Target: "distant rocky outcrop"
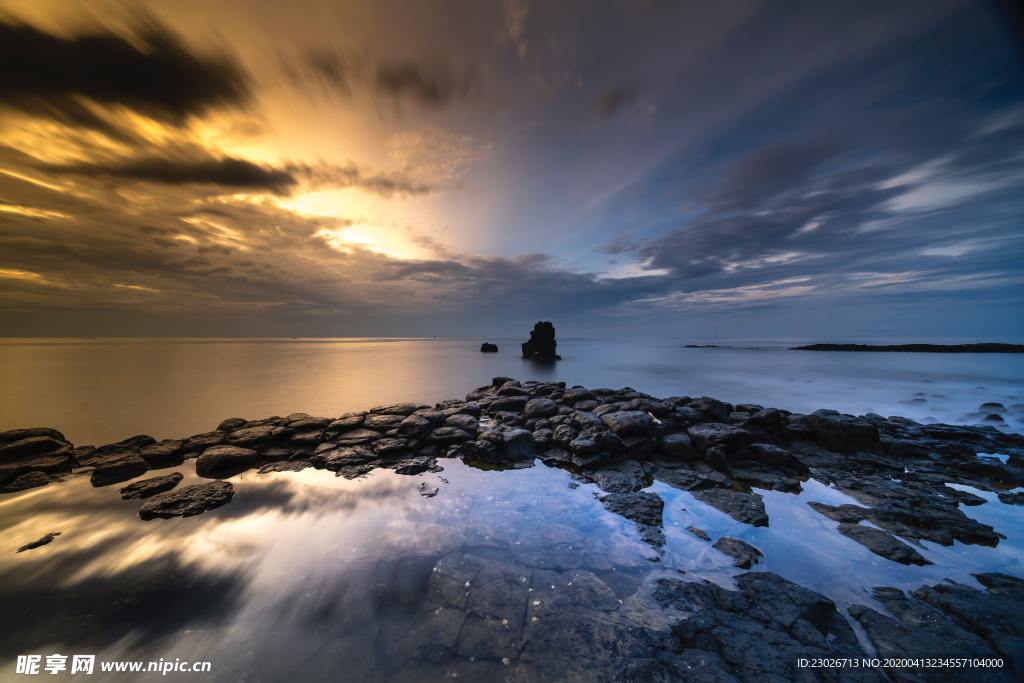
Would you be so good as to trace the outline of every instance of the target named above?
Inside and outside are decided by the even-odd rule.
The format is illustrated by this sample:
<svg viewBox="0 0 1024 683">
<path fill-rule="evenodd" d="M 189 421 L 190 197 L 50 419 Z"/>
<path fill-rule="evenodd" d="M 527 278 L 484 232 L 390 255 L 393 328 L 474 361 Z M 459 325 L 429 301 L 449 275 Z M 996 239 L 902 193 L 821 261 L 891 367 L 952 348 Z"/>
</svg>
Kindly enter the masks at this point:
<svg viewBox="0 0 1024 683">
<path fill-rule="evenodd" d="M 497 345 L 489 342 L 483 342 L 479 350 L 483 353 L 496 353 L 500 350 Z"/>
<path fill-rule="evenodd" d="M 1024 344 L 991 343 L 958 344 L 954 345 L 928 344 L 874 345 L 841 343 L 843 344 L 821 343 L 794 347 L 791 350 L 857 352 L 903 352 L 926 353 L 1024 353 Z"/>
<path fill-rule="evenodd" d="M 547 321 L 542 321 L 535 324 L 528 341 L 522 344 L 522 358 L 527 359 L 549 362 L 556 360 L 562 360 L 556 352 L 557 343 L 555 337 L 555 329 L 552 323 Z"/>
</svg>

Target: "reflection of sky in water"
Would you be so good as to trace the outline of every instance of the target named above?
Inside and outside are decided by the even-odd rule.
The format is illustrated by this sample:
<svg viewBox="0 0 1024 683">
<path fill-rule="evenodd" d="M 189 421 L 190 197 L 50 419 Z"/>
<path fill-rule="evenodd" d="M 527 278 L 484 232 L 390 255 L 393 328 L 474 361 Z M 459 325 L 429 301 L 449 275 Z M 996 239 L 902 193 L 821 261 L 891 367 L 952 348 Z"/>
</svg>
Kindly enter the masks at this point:
<svg viewBox="0 0 1024 683">
<path fill-rule="evenodd" d="M 326 416 L 401 401 L 432 402 L 457 397 L 499 375 L 528 379 L 562 380 L 591 387 L 633 387 L 657 396 L 708 395 L 732 402 L 750 402 L 802 412 L 828 407 L 857 414 L 867 412 L 965 424 L 983 418 L 979 405 L 991 401 L 1004 403 L 1006 427 L 1024 432 L 1024 354 L 917 354 L 796 352 L 778 348 L 803 341 L 771 342 L 775 348 L 741 349 L 684 349 L 684 341 L 559 341 L 562 361 L 553 366 L 537 365 L 517 357 L 520 340 L 499 340 L 499 354 L 480 354 L 478 340 L 288 340 L 0 341 L 0 429 L 45 425 L 63 430 L 74 443 L 106 443 L 142 432 L 164 439 L 208 431 L 225 417 L 236 415 L 252 419 L 301 411 Z M 723 344 L 764 347 L 769 342 L 725 340 Z"/>
<path fill-rule="evenodd" d="M 0 528 L 7 547 L 0 555 L 0 601 L 8 615 L 0 640 L 0 671 L 12 671 L 9 661 L 19 652 L 95 652 L 103 657 L 212 659 L 218 679 L 232 679 L 256 671 L 270 679 L 338 679 L 340 662 L 363 662 L 386 651 L 387 633 L 407 630 L 421 619 L 426 586 L 436 559 L 455 551 L 473 552 L 525 566 L 583 567 L 599 575 L 622 599 L 631 595 L 647 571 L 683 571 L 690 579 L 709 578 L 727 585 L 735 571 L 726 557 L 685 529 L 692 524 L 716 538 L 728 534 L 757 545 L 767 556 L 759 566 L 845 603 L 871 603 L 867 588 L 881 584 L 909 588 L 948 577 L 974 585 L 971 572 L 998 571 L 1024 576 L 1024 547 L 1019 532 L 1019 509 L 1000 503 L 994 494 L 971 490 L 989 502 L 964 512 L 1009 536 L 996 547 L 923 545 L 921 551 L 934 565 L 910 568 L 883 559 L 835 531 L 836 523 L 814 512 L 805 502 L 852 503 L 846 496 L 811 479 L 799 495 L 761 490 L 772 525 L 766 528 L 749 527 L 684 493 L 657 482 L 651 488 L 664 498 L 667 550 L 661 558 L 640 540 L 631 522 L 603 510 L 591 485 L 569 488 L 569 474 L 540 464 L 530 469 L 484 472 L 454 460 L 443 460 L 444 472 L 409 478 L 382 470 L 354 482 L 317 470 L 263 475 L 251 472 L 235 477 L 236 497 L 229 505 L 193 518 L 142 522 L 136 516 L 138 501 L 120 501 L 116 486 L 93 490 L 85 477 L 0 499 Z M 16 555 L 12 549 L 49 531 L 64 532 L 51 545 Z M 429 499 L 417 494 L 421 480 L 440 486 L 439 495 Z"/>
</svg>

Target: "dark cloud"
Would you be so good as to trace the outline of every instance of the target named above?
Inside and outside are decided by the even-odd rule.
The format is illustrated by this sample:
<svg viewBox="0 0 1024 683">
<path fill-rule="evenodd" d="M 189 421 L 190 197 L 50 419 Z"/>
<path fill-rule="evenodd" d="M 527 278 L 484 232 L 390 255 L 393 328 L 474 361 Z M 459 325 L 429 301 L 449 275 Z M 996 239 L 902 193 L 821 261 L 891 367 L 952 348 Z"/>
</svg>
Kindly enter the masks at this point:
<svg viewBox="0 0 1024 683">
<path fill-rule="evenodd" d="M 620 84 L 602 90 L 592 101 L 592 109 L 596 117 L 602 120 L 610 118 L 622 110 L 627 108 L 635 102 L 639 94 L 639 90 L 636 85 L 628 84 Z"/>
<path fill-rule="evenodd" d="M 52 35 L 32 26 L 0 22 L 0 105 L 33 115 L 56 119 L 64 123 L 112 132 L 110 124 L 81 102 L 81 98 L 103 105 L 122 106 L 175 125 L 183 124 L 187 118 L 218 107 L 242 105 L 250 97 L 247 79 L 238 65 L 226 56 L 202 56 L 192 53 L 176 35 L 151 20 L 143 24 L 134 40 L 116 34 L 95 32 L 69 37 Z"/>
<path fill-rule="evenodd" d="M 477 91 L 479 80 L 479 73 L 473 68 L 458 69 L 453 67 L 445 60 L 425 61 L 418 62 L 408 60 L 380 63 L 376 66 L 373 84 L 378 92 L 394 97 L 408 99 L 426 107 L 437 108 L 446 106 L 456 101 L 468 99 Z"/>
<path fill-rule="evenodd" d="M 296 179 L 291 172 L 257 164 L 237 158 L 174 159 L 170 158 L 144 158 L 108 163 L 90 163 L 42 166 L 44 170 L 53 173 L 66 173 L 173 185 L 200 184 L 239 189 L 259 189 L 282 194 L 296 184 Z"/>
</svg>

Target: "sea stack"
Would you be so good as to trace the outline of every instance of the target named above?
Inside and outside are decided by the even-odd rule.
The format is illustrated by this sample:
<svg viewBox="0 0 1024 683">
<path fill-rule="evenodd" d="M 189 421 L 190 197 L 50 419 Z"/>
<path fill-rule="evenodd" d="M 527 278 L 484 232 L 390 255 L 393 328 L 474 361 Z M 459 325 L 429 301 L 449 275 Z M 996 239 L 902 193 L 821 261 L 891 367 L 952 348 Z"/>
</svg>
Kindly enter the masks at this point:
<svg viewBox="0 0 1024 683">
<path fill-rule="evenodd" d="M 535 324 L 528 341 L 522 344 L 522 358 L 548 362 L 561 359 L 556 350 L 555 328 L 551 322 L 543 321 Z"/>
<path fill-rule="evenodd" d="M 497 345 L 493 343 L 483 342 L 480 348 L 481 353 L 496 353 L 500 350 Z"/>
</svg>

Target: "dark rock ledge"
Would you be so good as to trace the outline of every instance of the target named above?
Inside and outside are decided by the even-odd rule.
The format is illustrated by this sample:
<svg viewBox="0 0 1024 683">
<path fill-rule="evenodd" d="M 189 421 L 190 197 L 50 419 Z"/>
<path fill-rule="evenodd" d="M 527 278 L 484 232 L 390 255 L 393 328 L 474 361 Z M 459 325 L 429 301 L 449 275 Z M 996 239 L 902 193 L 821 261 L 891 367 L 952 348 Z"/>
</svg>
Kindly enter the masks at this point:
<svg viewBox="0 0 1024 683">
<path fill-rule="evenodd" d="M 538 459 L 602 490 L 601 504 L 630 523 L 658 556 L 665 542 L 662 498 L 646 489 L 655 481 L 686 491 L 742 523 L 760 527 L 772 524 L 756 488 L 798 493 L 810 477 L 850 496 L 857 504 L 810 503 L 814 512 L 837 523 L 836 529 L 880 557 L 918 565 L 929 561 L 921 542 L 997 546 L 1004 536 L 961 510 L 986 501 L 946 485 L 963 484 L 1018 502 L 1011 490 L 1024 485 L 1024 437 L 987 427 L 918 424 L 902 417 L 852 416 L 824 409 L 805 416 L 752 404 L 730 404 L 707 397 L 653 397 L 631 389 L 592 389 L 498 377 L 464 397 L 432 405 L 396 404 L 328 418 L 299 413 L 256 420 L 229 418 L 211 432 L 161 441 L 142 435 L 104 446 L 73 446 L 57 430 L 40 428 L 0 433 L 0 492 L 12 493 L 88 473 L 94 486 L 107 486 L 194 459 L 196 473 L 210 481 L 179 488 L 174 473 L 125 486 L 126 497 L 146 497 L 139 514 L 144 518 L 190 516 L 231 502 L 235 489 L 222 479 L 252 468 L 265 472 L 320 468 L 351 479 L 383 467 L 407 475 L 440 470 L 439 458 L 461 458 L 467 465 L 485 469 L 529 467 Z M 549 670 L 552 679 L 588 676 L 578 666 L 599 666 L 604 657 L 613 680 L 669 680 L 684 675 L 715 679 L 884 679 L 888 674 L 875 670 L 799 672 L 793 668 L 797 656 L 837 656 L 862 652 L 844 618 L 828 599 L 765 572 L 737 576 L 737 590 L 668 578 L 648 587 L 647 599 L 675 621 L 652 631 L 632 610 L 652 607 L 603 599 L 611 590 L 600 578 L 572 569 L 560 576 L 588 593 L 595 620 L 587 622 L 579 605 L 542 602 L 540 622 L 525 621 L 522 605 L 499 617 L 484 594 L 477 609 L 462 588 L 440 597 L 435 615 L 442 621 L 420 646 L 449 653 L 491 651 L 497 667 L 520 661 Z M 879 653 L 972 656 L 1004 656 L 1010 663 L 1004 671 L 987 671 L 993 681 L 1024 673 L 1020 660 L 1022 581 L 1004 575 L 979 575 L 985 591 L 946 582 L 905 594 L 895 589 L 877 588 L 875 598 L 890 614 L 859 606 L 850 610 Z M 554 584 L 540 569 L 500 568 L 491 559 L 459 557 L 476 577 L 487 571 L 493 587 L 511 575 L 517 588 Z M 741 568 L 762 561 L 761 551 L 737 538 L 716 538 L 712 545 Z M 950 670 L 913 673 L 920 679 L 950 679 Z M 911 650 L 901 651 L 896 635 L 919 638 Z M 978 458 L 977 453 L 1002 453 L 1007 462 Z"/>
</svg>

